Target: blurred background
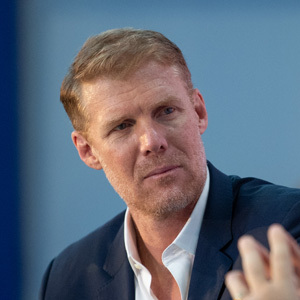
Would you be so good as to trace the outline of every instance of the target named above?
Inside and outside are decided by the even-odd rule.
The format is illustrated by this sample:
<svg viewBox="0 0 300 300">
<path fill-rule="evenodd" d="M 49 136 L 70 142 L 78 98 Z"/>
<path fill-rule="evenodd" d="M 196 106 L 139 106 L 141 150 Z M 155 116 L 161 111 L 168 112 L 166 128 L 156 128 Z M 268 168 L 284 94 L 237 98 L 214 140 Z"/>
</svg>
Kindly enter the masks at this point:
<svg viewBox="0 0 300 300">
<path fill-rule="evenodd" d="M 104 173 L 87 168 L 80 160 L 71 141 L 72 127 L 59 101 L 59 89 L 64 76 L 74 57 L 88 37 L 108 29 L 120 27 L 134 27 L 160 31 L 173 41 L 182 49 L 192 73 L 194 85 L 199 88 L 206 102 L 209 118 L 209 126 L 203 137 L 208 159 L 218 168 L 228 174 L 259 177 L 275 183 L 295 187 L 300 187 L 300 0 L 206 1 L 196 0 L 177 1 L 97 0 L 51 0 L 2 0 L 0 5 L 1 63 L 0 87 L 2 105 L 1 110 L 1 240 L 0 254 L 1 260 L 0 299 L 36 299 L 43 274 L 50 260 L 67 246 L 101 225 L 126 207 L 106 181 Z"/>
</svg>

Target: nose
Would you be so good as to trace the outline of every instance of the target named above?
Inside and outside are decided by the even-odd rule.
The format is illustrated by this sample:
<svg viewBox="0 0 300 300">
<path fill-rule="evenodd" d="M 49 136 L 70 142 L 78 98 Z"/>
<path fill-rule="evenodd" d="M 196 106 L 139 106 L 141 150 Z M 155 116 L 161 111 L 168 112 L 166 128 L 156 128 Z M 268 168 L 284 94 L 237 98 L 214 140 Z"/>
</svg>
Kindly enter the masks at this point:
<svg viewBox="0 0 300 300">
<path fill-rule="evenodd" d="M 140 152 L 144 155 L 146 156 L 152 154 L 157 154 L 165 151 L 168 147 L 168 145 L 164 131 L 157 126 L 156 128 L 153 124 L 145 124 L 143 129 L 142 130 L 139 140 L 140 140 Z"/>
</svg>

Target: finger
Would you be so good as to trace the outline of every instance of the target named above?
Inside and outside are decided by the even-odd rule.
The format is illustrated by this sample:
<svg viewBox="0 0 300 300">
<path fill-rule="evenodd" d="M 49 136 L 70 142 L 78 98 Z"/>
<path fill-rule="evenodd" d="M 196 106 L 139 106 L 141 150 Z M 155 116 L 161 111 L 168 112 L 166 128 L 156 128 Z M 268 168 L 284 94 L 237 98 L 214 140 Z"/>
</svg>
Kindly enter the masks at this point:
<svg viewBox="0 0 300 300">
<path fill-rule="evenodd" d="M 263 263 L 264 267 L 264 271 L 265 277 L 266 279 L 270 279 L 271 275 L 270 274 L 270 259 L 269 250 L 264 247 L 263 245 L 256 241 L 256 246 L 257 250 L 261 256 Z"/>
<path fill-rule="evenodd" d="M 286 233 L 287 237 L 289 242 L 290 248 L 291 253 L 294 267 L 295 267 L 295 271 L 299 278 L 300 276 L 300 247 L 297 243 L 295 239 L 287 232 Z"/>
<path fill-rule="evenodd" d="M 274 226 L 276 226 L 280 228 L 276 230 L 282 231 L 286 238 L 288 243 L 291 259 L 291 275 L 286 277 L 285 279 L 289 281 L 292 286 L 296 288 L 298 296 L 300 300 L 300 247 L 295 239 L 280 225 L 275 224 Z M 285 284 L 287 284 L 286 281 Z"/>
<path fill-rule="evenodd" d="M 291 268 L 294 275 L 294 279 L 295 285 L 296 286 L 300 288 L 300 247 L 294 238 L 280 225 L 279 225 L 276 224 L 271 227 L 276 226 L 274 227 L 279 226 L 283 232 L 287 240 L 289 247 L 291 258 L 291 262 L 292 267 Z"/>
<path fill-rule="evenodd" d="M 288 281 L 290 282 L 293 277 L 292 255 L 291 250 L 291 243 L 289 239 L 287 234 L 281 226 L 277 224 L 272 225 L 268 231 L 268 238 L 270 246 L 271 252 L 270 256 L 272 277 L 275 282 L 282 281 Z"/>
<path fill-rule="evenodd" d="M 231 271 L 226 275 L 225 279 L 225 283 L 233 299 L 241 299 L 245 297 L 249 292 L 249 290 L 244 277 L 243 273 L 240 271 Z"/>
<path fill-rule="evenodd" d="M 266 271 L 265 273 L 266 268 L 265 255 L 261 253 L 259 244 L 255 240 L 255 239 L 249 236 L 243 236 L 238 243 L 238 247 L 242 258 L 242 262 L 245 278 L 249 286 L 250 290 L 259 288 L 263 284 L 267 281 Z"/>
</svg>

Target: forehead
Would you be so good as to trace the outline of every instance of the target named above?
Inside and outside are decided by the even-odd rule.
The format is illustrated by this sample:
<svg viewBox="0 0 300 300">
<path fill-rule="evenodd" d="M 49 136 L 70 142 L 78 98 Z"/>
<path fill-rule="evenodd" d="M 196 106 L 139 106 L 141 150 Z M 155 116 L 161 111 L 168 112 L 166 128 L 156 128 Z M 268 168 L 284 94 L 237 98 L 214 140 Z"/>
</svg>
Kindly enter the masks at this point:
<svg viewBox="0 0 300 300">
<path fill-rule="evenodd" d="M 150 63 L 139 69 L 125 80 L 116 80 L 109 78 L 98 78 L 90 82 L 84 83 L 82 84 L 81 95 L 84 105 L 91 116 L 96 113 L 105 114 L 113 110 L 115 113 L 117 109 L 130 109 L 132 105 L 150 106 L 157 101 L 162 101 L 171 96 L 185 97 L 188 96 L 187 88 L 178 71 L 171 66 L 163 66 L 156 63 Z"/>
</svg>

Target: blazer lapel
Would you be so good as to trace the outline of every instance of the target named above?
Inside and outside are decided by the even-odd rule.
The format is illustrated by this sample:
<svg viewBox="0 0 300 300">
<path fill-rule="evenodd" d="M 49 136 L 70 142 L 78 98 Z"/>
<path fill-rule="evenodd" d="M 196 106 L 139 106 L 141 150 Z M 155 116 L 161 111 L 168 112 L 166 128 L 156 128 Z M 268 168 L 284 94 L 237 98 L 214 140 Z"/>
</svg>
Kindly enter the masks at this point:
<svg viewBox="0 0 300 300">
<path fill-rule="evenodd" d="M 134 278 L 134 274 L 128 261 L 126 252 L 124 244 L 124 225 L 122 225 L 108 253 L 103 269 L 107 272 L 108 276 L 108 280 L 99 288 L 99 300 L 114 299 L 135 300 Z"/>
<path fill-rule="evenodd" d="M 224 277 L 226 273 L 232 267 L 232 260 L 222 252 L 222 248 L 232 240 L 231 229 L 231 223 L 233 199 L 232 188 L 232 184 L 230 178 L 216 169 L 208 162 L 210 173 L 210 188 L 208 200 L 200 232 L 191 279 L 188 300 L 206 300 L 219 299 L 224 289 Z"/>
</svg>

